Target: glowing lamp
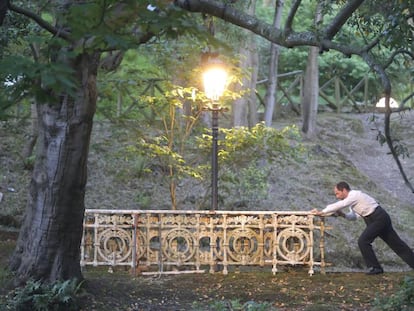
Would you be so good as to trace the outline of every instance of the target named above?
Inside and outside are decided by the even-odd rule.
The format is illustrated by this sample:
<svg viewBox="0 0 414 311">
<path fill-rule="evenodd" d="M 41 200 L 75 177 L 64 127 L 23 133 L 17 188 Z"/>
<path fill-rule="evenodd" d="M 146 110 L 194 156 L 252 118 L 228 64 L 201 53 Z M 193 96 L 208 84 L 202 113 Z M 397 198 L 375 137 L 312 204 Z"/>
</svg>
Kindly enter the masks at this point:
<svg viewBox="0 0 414 311">
<path fill-rule="evenodd" d="M 227 73 L 224 67 L 219 64 L 214 64 L 207 68 L 207 69 L 203 74 L 203 78 L 205 93 L 208 98 L 213 101 L 217 101 L 223 94 L 226 87 L 227 79 Z"/>
</svg>

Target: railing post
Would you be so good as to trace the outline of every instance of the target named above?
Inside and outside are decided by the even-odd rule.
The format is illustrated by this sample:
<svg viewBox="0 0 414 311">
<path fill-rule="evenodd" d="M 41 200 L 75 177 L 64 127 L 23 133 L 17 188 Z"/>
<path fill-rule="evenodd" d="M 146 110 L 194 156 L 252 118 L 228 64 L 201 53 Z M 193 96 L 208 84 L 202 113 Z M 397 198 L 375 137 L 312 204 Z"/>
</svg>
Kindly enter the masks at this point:
<svg viewBox="0 0 414 311">
<path fill-rule="evenodd" d="M 228 262 L 228 249 L 229 245 L 227 239 L 227 214 L 223 214 L 222 218 L 223 238 L 223 244 L 222 242 L 223 248 L 223 274 L 227 275 L 228 273 L 228 266 L 227 268 Z"/>
<path fill-rule="evenodd" d="M 138 214 L 133 213 L 133 228 L 132 232 L 133 236 L 132 239 L 133 243 L 132 248 L 132 271 L 133 275 L 136 275 L 137 261 L 137 250 L 138 246 L 137 239 L 137 230 L 138 222 L 137 217 L 138 219 Z"/>
<path fill-rule="evenodd" d="M 212 274 L 215 272 L 214 266 L 215 268 L 215 259 L 214 252 L 216 247 L 216 243 L 214 225 L 214 216 L 212 215 L 210 216 L 209 227 L 210 247 L 209 252 L 210 250 L 209 263 L 210 267 L 209 271 L 211 275 Z"/>
<path fill-rule="evenodd" d="M 320 220 L 320 254 L 321 258 L 320 262 L 321 268 L 321 274 L 325 274 L 325 262 L 324 247 L 325 249 L 324 241 L 325 223 L 324 217 L 321 217 Z"/>
<path fill-rule="evenodd" d="M 277 247 L 276 240 L 277 242 L 278 223 L 278 218 L 276 213 L 275 212 L 272 216 L 273 220 L 273 237 L 272 246 L 273 250 L 272 251 L 273 257 L 272 268 L 272 272 L 274 276 L 277 272 L 278 271 L 277 266 Z"/>
<path fill-rule="evenodd" d="M 309 229 L 310 241 L 311 245 L 310 246 L 312 250 L 309 256 L 310 256 L 309 260 L 310 262 L 310 266 L 309 275 L 313 275 L 314 271 L 313 267 L 314 265 L 314 258 L 313 254 L 314 242 L 314 227 L 315 229 L 314 222 L 314 215 L 309 215 L 309 225 L 310 223 Z"/>
</svg>

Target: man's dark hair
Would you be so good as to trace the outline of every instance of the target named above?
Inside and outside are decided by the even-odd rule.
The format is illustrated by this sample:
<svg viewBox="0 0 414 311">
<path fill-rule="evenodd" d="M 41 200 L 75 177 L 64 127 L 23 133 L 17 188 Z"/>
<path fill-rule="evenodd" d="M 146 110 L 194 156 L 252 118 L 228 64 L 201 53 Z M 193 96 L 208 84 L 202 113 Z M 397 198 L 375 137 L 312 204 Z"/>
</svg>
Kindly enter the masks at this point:
<svg viewBox="0 0 414 311">
<path fill-rule="evenodd" d="M 350 191 L 350 187 L 348 183 L 343 181 L 342 181 L 338 183 L 337 182 L 336 188 L 341 191 L 345 189 L 348 191 Z"/>
</svg>

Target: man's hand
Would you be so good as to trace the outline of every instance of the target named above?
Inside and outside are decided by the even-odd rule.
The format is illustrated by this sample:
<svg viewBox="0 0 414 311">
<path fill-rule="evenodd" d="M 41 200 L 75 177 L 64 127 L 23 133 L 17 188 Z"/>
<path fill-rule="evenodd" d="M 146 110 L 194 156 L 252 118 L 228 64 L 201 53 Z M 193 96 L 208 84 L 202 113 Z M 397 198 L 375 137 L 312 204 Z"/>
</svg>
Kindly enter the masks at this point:
<svg viewBox="0 0 414 311">
<path fill-rule="evenodd" d="M 323 212 L 318 210 L 319 209 L 313 209 L 312 211 L 311 209 L 311 214 L 319 216 L 323 216 L 324 214 Z"/>
<path fill-rule="evenodd" d="M 345 213 L 339 210 L 340 211 L 338 211 L 332 216 L 339 217 L 344 217 L 345 218 L 346 217 Z"/>
<path fill-rule="evenodd" d="M 326 216 L 339 217 L 344 217 L 345 219 L 345 213 L 344 213 L 341 211 L 337 211 L 334 213 L 325 213 L 316 209 L 312 209 L 311 212 L 311 214 L 319 216 L 323 216 L 328 217 Z"/>
</svg>

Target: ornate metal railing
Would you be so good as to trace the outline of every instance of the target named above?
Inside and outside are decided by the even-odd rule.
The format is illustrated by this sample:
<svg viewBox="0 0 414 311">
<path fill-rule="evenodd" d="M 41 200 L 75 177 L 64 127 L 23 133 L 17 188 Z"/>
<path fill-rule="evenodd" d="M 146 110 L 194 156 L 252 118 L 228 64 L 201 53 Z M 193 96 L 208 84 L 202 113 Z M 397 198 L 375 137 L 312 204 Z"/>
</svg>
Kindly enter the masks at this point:
<svg viewBox="0 0 414 311">
<path fill-rule="evenodd" d="M 326 228 L 322 219 L 306 212 L 236 211 L 201 211 L 137 210 L 86 210 L 84 222 L 84 231 L 81 248 L 81 266 L 130 266 L 133 272 L 145 271 L 141 273 L 173 273 L 204 272 L 203 266 L 208 268 L 210 273 L 220 270 L 227 275 L 230 266 L 270 266 L 274 275 L 280 265 L 306 265 L 311 276 L 314 272 L 314 267 L 319 265 L 321 273 L 325 273 L 324 244 L 324 233 Z"/>
</svg>

